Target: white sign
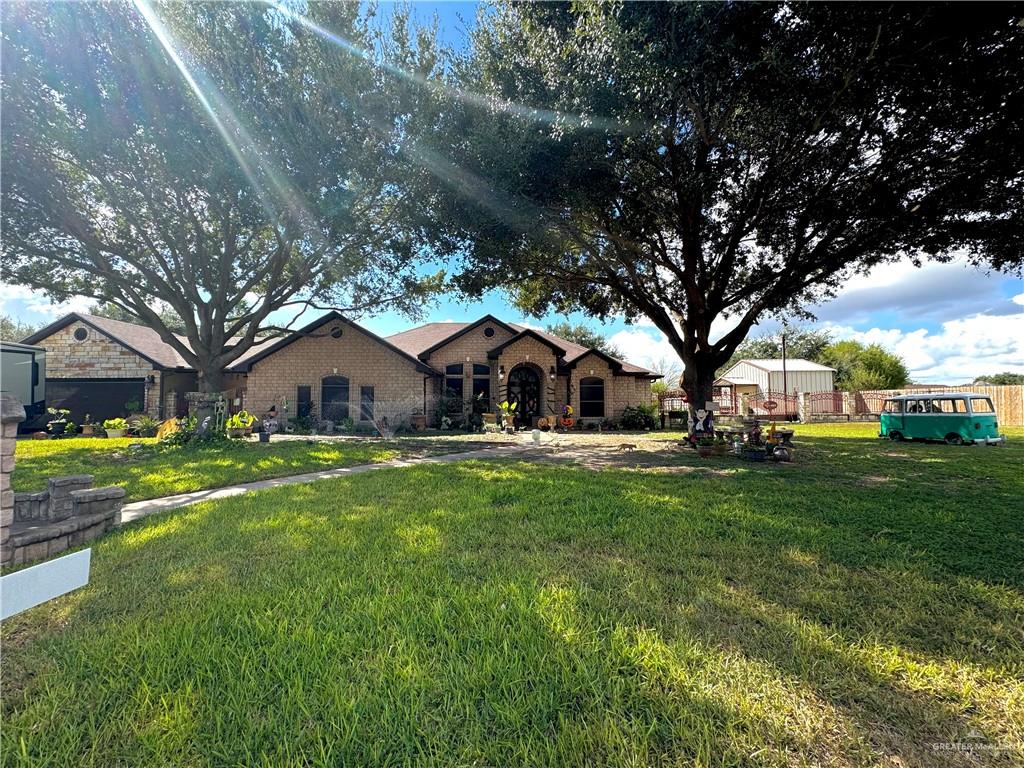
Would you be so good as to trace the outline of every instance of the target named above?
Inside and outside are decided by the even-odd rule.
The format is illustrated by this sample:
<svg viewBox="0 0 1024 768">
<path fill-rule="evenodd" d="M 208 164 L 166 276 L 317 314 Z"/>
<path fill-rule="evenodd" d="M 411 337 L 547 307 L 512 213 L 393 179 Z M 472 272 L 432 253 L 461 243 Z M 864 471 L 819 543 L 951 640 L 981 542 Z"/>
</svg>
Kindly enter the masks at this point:
<svg viewBox="0 0 1024 768">
<path fill-rule="evenodd" d="M 35 565 L 14 573 L 0 577 L 0 620 L 8 618 L 30 608 L 60 596 L 88 584 L 91 559 L 91 548 Z"/>
<path fill-rule="evenodd" d="M 714 412 L 718 407 L 717 401 L 706 401 L 705 406 L 705 410 L 709 412 Z"/>
</svg>

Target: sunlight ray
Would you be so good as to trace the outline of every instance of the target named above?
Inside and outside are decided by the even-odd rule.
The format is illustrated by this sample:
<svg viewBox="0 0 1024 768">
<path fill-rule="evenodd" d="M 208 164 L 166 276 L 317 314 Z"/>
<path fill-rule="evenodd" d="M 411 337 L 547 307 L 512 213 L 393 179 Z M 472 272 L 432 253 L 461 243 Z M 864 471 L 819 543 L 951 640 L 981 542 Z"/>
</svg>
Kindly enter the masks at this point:
<svg viewBox="0 0 1024 768">
<path fill-rule="evenodd" d="M 645 127 L 633 121 L 625 121 L 599 116 L 589 116 L 551 110 L 519 104 L 513 101 L 454 87 L 409 71 L 383 60 L 364 49 L 275 0 L 263 0 L 287 18 L 291 19 L 323 39 L 340 47 L 373 66 L 380 67 L 399 77 L 468 104 L 490 110 L 499 111 L 524 120 L 554 126 L 585 130 L 608 131 L 621 134 L 637 133 Z"/>
</svg>

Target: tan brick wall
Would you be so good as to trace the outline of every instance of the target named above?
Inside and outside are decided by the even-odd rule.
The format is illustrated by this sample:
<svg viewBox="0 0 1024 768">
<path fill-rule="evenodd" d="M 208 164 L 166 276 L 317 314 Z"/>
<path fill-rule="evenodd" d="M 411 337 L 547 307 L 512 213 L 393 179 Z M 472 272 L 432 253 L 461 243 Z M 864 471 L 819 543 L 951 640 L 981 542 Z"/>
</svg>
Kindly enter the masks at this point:
<svg viewBox="0 0 1024 768">
<path fill-rule="evenodd" d="M 155 376 L 155 384 L 146 386 L 146 397 L 145 412 L 156 418 L 160 413 L 160 371 L 154 369 L 152 364 L 94 329 L 79 322 L 74 322 L 36 344 L 46 349 L 46 378 L 144 378 L 150 375 Z M 73 335 L 76 329 L 81 327 L 86 329 L 88 336 L 84 341 L 77 341 Z"/>
<path fill-rule="evenodd" d="M 608 364 L 596 355 L 588 354 L 578 360 L 573 371 L 573 383 L 572 404 L 578 417 L 580 413 L 580 381 L 593 375 L 604 380 L 605 388 L 605 418 L 614 421 L 621 419 L 624 409 L 628 406 L 651 403 L 650 382 L 630 376 L 614 376 Z M 589 418 L 584 421 L 599 421 Z"/>
<path fill-rule="evenodd" d="M 472 365 L 478 364 L 491 366 L 490 388 L 491 401 L 488 407 L 489 412 L 495 412 L 498 399 L 499 382 L 497 376 L 497 362 L 488 359 L 487 353 L 492 349 L 506 342 L 515 335 L 496 325 L 483 324 L 440 348 L 431 354 L 425 362 L 443 374 L 447 365 L 459 363 L 464 365 L 463 390 L 468 400 L 472 392 Z M 442 378 L 435 382 L 430 391 L 431 395 L 428 416 L 432 416 L 444 382 Z M 488 338 L 484 331 L 489 327 L 494 328 L 494 335 Z"/>
<path fill-rule="evenodd" d="M 298 386 L 310 386 L 316 413 L 321 416 L 321 380 L 327 376 L 346 376 L 349 380 L 349 417 L 359 422 L 361 386 L 374 386 L 375 416 L 379 418 L 386 415 L 393 426 L 423 407 L 423 383 L 427 375 L 418 370 L 414 363 L 394 352 L 352 326 L 337 324 L 344 332 L 339 340 L 328 335 L 335 324 L 329 324 L 322 329 L 324 334 L 302 338 L 255 364 L 247 376 L 244 397 L 244 408 L 258 415 L 265 413 L 272 404 L 277 404 L 279 413 L 286 398 L 288 405 L 288 418 L 295 417 Z"/>
</svg>

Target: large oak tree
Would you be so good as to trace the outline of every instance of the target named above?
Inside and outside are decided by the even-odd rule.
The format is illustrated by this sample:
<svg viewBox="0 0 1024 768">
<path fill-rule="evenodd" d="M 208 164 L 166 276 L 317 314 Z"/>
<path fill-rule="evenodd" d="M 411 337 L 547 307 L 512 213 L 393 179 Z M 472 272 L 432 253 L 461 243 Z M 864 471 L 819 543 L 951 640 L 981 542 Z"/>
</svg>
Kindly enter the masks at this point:
<svg viewBox="0 0 1024 768">
<path fill-rule="evenodd" d="M 220 390 L 223 370 L 248 349 L 280 332 L 278 317 L 314 304 L 358 311 L 392 306 L 414 313 L 439 282 L 420 271 L 420 203 L 408 190 L 419 168 L 402 157 L 403 125 L 421 89 L 358 54 L 362 48 L 396 55 L 399 65 L 427 72 L 433 67 L 429 37 L 415 51 L 375 32 L 354 3 L 309 4 L 309 19 L 335 31 L 352 48 L 316 35 L 294 17 L 263 3 L 154 3 L 123 3 L 3 3 L 2 145 L 3 277 L 61 297 L 77 294 L 92 297 L 151 326 L 201 373 L 201 389 Z"/>
<path fill-rule="evenodd" d="M 438 129 L 421 137 L 420 151 L 434 158 L 434 182 L 443 192 L 437 218 L 465 243 L 467 256 L 458 281 L 472 295 L 493 287 L 508 287 L 521 307 L 538 312 L 583 309 L 597 315 L 647 316 L 666 336 L 686 366 L 682 382 L 693 403 L 709 400 L 714 376 L 755 324 L 767 315 L 802 316 L 807 305 L 834 292 L 850 274 L 888 260 L 964 258 L 989 268 L 1018 269 L 1024 250 L 1022 195 L 1024 191 L 1024 36 L 1018 8 L 1011 5 L 950 6 L 935 4 L 621 3 L 503 4 L 483 16 L 471 50 L 440 97 Z"/>
</svg>

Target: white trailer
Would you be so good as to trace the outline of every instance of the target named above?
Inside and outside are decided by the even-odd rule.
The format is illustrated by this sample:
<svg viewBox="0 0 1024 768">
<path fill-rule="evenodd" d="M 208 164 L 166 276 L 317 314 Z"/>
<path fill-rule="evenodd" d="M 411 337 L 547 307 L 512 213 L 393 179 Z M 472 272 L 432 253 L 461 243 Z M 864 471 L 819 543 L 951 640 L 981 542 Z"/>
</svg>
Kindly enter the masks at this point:
<svg viewBox="0 0 1024 768">
<path fill-rule="evenodd" d="M 46 404 L 45 389 L 45 360 L 46 350 L 41 347 L 6 341 L 0 341 L 0 389 L 17 397 L 24 405 L 26 413 L 25 424 L 45 413 Z"/>
</svg>

